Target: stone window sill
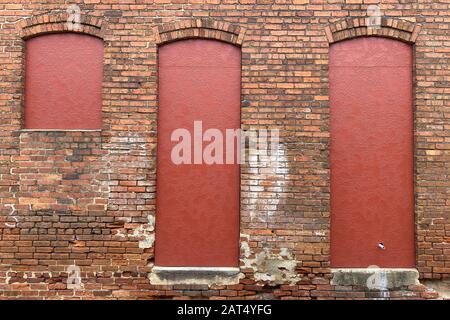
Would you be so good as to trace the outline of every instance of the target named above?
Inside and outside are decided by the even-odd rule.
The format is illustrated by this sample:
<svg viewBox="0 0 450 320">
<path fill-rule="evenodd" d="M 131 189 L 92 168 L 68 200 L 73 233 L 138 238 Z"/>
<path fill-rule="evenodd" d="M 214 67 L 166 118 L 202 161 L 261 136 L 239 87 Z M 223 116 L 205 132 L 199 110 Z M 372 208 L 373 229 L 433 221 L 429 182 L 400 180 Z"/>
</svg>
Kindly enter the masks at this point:
<svg viewBox="0 0 450 320">
<path fill-rule="evenodd" d="M 420 284 L 418 279 L 419 277 L 419 272 L 413 268 L 334 268 L 330 270 L 332 274 L 331 285 L 346 286 L 359 286 L 366 287 L 370 290 L 371 288 L 368 286 L 368 282 L 372 281 L 376 281 L 375 284 L 379 289 L 386 290 L 394 289 L 412 285 L 416 285 Z M 369 277 L 373 277 L 370 280 Z"/>
</svg>

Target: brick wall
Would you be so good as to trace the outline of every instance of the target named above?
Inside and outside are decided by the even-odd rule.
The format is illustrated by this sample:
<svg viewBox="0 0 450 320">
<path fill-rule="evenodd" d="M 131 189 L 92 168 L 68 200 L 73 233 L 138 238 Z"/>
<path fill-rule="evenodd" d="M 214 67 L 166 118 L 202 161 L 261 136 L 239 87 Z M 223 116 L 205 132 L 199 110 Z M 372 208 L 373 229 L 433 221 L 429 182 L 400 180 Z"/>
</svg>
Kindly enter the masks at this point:
<svg viewBox="0 0 450 320">
<path fill-rule="evenodd" d="M 184 0 L 125 1 L 95 0 L 80 2 L 82 31 L 103 38 L 105 46 L 103 92 L 103 129 L 99 131 L 69 132 L 33 132 L 22 130 L 24 75 L 24 39 L 44 33 L 67 30 L 66 1 L 43 1 L 33 4 L 11 1 L 0 3 L 0 116 L 0 298 L 186 298 L 307 299 L 372 298 L 384 295 L 359 287 L 330 285 L 330 211 L 328 53 L 330 42 L 365 35 L 364 21 L 367 5 L 379 3 L 374 0 Z M 276 166 L 262 167 L 249 163 L 241 166 L 241 270 L 244 276 L 236 285 L 152 285 L 148 278 L 154 262 L 155 177 L 157 111 L 157 46 L 168 41 L 192 37 L 207 37 L 240 45 L 242 50 L 242 128 L 280 128 L 280 159 Z M 416 265 L 422 279 L 449 279 L 450 269 L 450 128 L 449 81 L 450 40 L 449 36 L 450 4 L 415 1 L 380 1 L 384 18 L 379 34 L 415 44 L 415 173 Z M 400 288 L 390 293 L 391 298 L 435 298 L 437 293 L 420 285 Z M 71 290 L 66 287 L 67 267 L 74 264 L 81 268 L 83 289 Z"/>
</svg>

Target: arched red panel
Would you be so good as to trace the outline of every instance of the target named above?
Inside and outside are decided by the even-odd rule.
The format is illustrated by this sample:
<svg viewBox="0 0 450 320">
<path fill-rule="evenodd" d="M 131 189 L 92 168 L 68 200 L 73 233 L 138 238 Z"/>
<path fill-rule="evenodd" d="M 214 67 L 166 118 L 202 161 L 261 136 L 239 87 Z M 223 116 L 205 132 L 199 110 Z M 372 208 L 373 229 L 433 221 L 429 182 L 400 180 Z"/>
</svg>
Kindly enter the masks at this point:
<svg viewBox="0 0 450 320">
<path fill-rule="evenodd" d="M 238 267 L 239 217 L 239 164 L 206 164 L 202 158 L 200 163 L 195 164 L 194 153 L 194 121 L 202 121 L 202 133 L 209 129 L 219 129 L 225 138 L 225 129 L 238 129 L 240 125 L 240 49 L 235 46 L 214 40 L 193 39 L 174 42 L 162 46 L 159 50 L 159 96 L 158 129 L 157 194 L 155 261 L 158 266 Z M 176 129 L 185 129 L 189 132 L 192 143 L 191 164 L 176 164 L 171 157 L 173 148 L 177 145 L 179 140 L 172 141 L 171 136 Z M 200 141 L 200 146 L 204 149 L 209 143 Z"/>
<path fill-rule="evenodd" d="M 330 90 L 331 120 L 331 263 L 333 267 L 367 267 L 372 264 L 381 267 L 414 267 L 414 211 L 413 188 L 413 119 L 412 96 L 412 46 L 401 42 L 384 38 L 367 37 L 349 40 L 333 44 L 330 48 L 329 86 Z"/>
<path fill-rule="evenodd" d="M 43 35 L 26 40 L 26 72 L 25 95 L 25 128 L 30 129 L 100 129 L 102 125 L 102 118 L 101 114 L 102 102 L 101 98 L 103 71 L 103 40 L 87 35 L 71 33 L 62 33 L 60 34 Z"/>
</svg>

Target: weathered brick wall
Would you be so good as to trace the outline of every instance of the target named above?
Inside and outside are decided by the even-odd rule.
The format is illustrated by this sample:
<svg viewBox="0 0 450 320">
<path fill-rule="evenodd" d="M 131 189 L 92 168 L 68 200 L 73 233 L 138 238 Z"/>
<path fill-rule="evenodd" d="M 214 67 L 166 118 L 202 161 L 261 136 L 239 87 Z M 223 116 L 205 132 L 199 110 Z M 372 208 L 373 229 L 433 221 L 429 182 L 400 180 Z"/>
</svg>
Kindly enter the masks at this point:
<svg viewBox="0 0 450 320">
<path fill-rule="evenodd" d="M 93 0 L 76 2 L 81 8 L 83 32 L 104 38 L 105 47 L 103 94 L 103 130 L 88 132 L 31 132 L 22 130 L 24 75 L 24 39 L 41 33 L 64 30 L 67 17 L 65 1 L 43 1 L 34 4 L 10 1 L 0 3 L 0 86 L 0 298 L 178 298 L 182 297 L 207 298 L 370 298 L 385 295 L 358 287 L 330 286 L 330 211 L 328 53 L 330 42 L 359 35 L 364 32 L 352 18 L 366 17 L 366 7 L 379 1 L 346 0 L 181 0 L 127 1 Z M 280 128 L 279 162 L 264 168 L 252 162 L 241 166 L 241 270 L 245 276 L 237 285 L 152 285 L 147 278 L 153 267 L 154 252 L 156 143 L 157 115 L 157 45 L 176 38 L 204 36 L 242 45 L 242 128 Z M 415 44 L 415 174 L 417 267 L 422 279 L 448 279 L 450 272 L 449 218 L 450 208 L 450 130 L 449 81 L 450 40 L 449 36 L 450 4 L 425 1 L 380 1 L 384 19 L 381 34 Z M 437 295 L 421 285 L 391 291 L 390 298 L 429 298 Z M 80 266 L 84 286 L 79 290 L 66 289 L 67 267 L 73 264 Z"/>
</svg>

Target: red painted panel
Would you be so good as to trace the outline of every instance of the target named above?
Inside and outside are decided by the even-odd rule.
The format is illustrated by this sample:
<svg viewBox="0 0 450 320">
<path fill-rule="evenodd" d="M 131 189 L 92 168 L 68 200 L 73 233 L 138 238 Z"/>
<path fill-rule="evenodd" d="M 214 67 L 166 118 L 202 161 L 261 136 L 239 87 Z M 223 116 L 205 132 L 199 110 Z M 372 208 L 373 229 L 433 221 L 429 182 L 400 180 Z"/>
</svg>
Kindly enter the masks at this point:
<svg viewBox="0 0 450 320">
<path fill-rule="evenodd" d="M 178 142 L 171 142 L 171 135 L 174 130 L 180 128 L 188 128 L 193 140 L 194 134 L 194 121 L 202 121 L 203 131 L 212 128 L 220 129 L 225 137 L 225 129 L 236 129 L 240 127 L 240 49 L 232 45 L 213 40 L 194 39 L 175 42 L 162 46 L 159 51 L 159 100 L 158 133 L 157 190 L 157 202 L 155 257 L 157 266 L 238 266 L 239 212 L 239 164 L 174 164 L 171 160 L 171 150 Z M 203 146 L 210 144 L 204 141 Z"/>
<path fill-rule="evenodd" d="M 102 125 L 101 111 L 102 103 L 101 95 L 103 72 L 103 40 L 91 36 L 72 33 L 44 35 L 26 41 L 26 72 L 25 95 L 25 128 L 34 129 L 100 129 Z"/>
<path fill-rule="evenodd" d="M 414 267 L 413 137 L 412 82 L 412 48 L 407 44 L 390 39 L 369 37 L 355 39 L 333 44 L 330 49 L 331 155 L 331 263 L 333 267 L 366 267 L 370 265 L 376 265 L 380 267 Z M 386 246 L 384 250 L 377 245 L 381 242 Z"/>
</svg>

